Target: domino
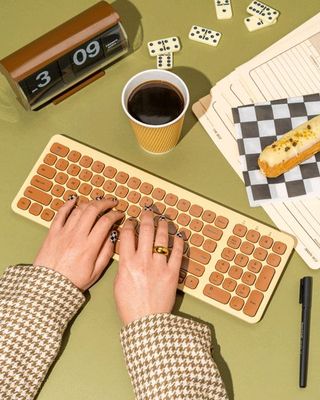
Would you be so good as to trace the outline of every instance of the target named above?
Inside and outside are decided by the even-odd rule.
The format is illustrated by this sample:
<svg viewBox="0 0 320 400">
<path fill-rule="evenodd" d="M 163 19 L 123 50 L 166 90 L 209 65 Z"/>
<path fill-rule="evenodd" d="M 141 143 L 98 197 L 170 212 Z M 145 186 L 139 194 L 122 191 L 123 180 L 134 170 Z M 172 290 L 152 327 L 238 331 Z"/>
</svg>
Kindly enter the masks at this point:
<svg viewBox="0 0 320 400">
<path fill-rule="evenodd" d="M 163 70 L 172 69 L 173 65 L 173 53 L 169 53 L 165 54 L 161 54 L 157 56 L 157 68 Z"/>
<path fill-rule="evenodd" d="M 232 11 L 231 0 L 214 0 L 215 7 L 218 20 L 219 19 L 231 19 L 233 14 L 232 15 Z"/>
<path fill-rule="evenodd" d="M 148 46 L 149 53 L 151 56 L 155 56 L 162 55 L 167 53 L 171 53 L 180 51 L 181 47 L 178 37 L 171 37 L 169 38 L 161 39 L 154 41 L 148 42 L 147 46 Z"/>
<path fill-rule="evenodd" d="M 253 1 L 247 8 L 247 12 L 250 14 L 270 23 L 277 19 L 279 15 L 278 11 L 259 1 Z"/>
<path fill-rule="evenodd" d="M 195 25 L 193 25 L 189 33 L 189 39 L 202 43 L 210 45 L 214 47 L 218 45 L 221 39 L 222 34 L 219 32 L 206 28 Z"/>
<path fill-rule="evenodd" d="M 261 29 L 272 25 L 276 23 L 277 21 L 278 20 L 274 20 L 274 21 L 270 23 L 265 21 L 260 18 L 253 16 L 252 16 L 244 19 L 244 22 L 247 28 L 250 32 L 256 31 Z"/>
</svg>

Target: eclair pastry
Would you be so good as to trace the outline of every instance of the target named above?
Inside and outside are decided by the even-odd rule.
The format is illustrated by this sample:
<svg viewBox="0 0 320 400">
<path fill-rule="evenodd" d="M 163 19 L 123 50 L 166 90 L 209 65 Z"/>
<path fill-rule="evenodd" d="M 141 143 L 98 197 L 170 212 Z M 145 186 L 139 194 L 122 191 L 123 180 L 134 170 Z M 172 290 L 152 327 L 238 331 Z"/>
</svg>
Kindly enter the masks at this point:
<svg viewBox="0 0 320 400">
<path fill-rule="evenodd" d="M 270 145 L 264 148 L 259 157 L 258 164 L 262 173 L 267 177 L 277 177 L 291 169 L 320 151 L 320 115 L 300 125 L 294 129 L 284 134 L 281 138 Z"/>
</svg>

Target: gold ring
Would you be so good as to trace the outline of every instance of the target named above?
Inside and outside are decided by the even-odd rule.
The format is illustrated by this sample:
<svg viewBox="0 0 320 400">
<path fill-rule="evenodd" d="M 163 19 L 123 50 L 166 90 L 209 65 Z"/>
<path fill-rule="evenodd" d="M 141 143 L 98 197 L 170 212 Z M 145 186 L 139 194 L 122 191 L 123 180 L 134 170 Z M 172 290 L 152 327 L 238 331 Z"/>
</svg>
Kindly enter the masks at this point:
<svg viewBox="0 0 320 400">
<path fill-rule="evenodd" d="M 169 253 L 169 251 L 167 247 L 163 246 L 154 246 L 153 249 L 153 253 L 155 253 L 162 254 L 167 256 Z"/>
</svg>

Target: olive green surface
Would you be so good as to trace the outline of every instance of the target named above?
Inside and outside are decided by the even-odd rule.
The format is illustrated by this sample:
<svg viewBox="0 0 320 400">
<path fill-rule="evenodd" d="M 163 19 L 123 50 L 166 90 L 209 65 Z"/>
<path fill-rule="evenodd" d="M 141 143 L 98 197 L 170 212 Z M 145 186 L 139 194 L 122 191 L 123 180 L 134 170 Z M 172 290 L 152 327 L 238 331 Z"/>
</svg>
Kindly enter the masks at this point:
<svg viewBox="0 0 320 400">
<path fill-rule="evenodd" d="M 175 66 L 173 70 L 183 78 L 189 86 L 192 104 L 208 93 L 213 84 L 318 12 L 320 0 L 273 0 L 267 2 L 282 12 L 278 24 L 260 31 L 249 33 L 243 23 L 250 0 L 233 0 L 233 20 L 217 21 L 212 0 L 134 0 L 116 0 L 113 4 L 120 13 L 133 45 L 130 54 L 107 70 L 106 76 L 57 106 L 51 105 L 38 112 L 26 112 L 17 102 L 4 81 L 0 80 L 0 163 L 1 179 L 0 200 L 1 246 L 0 259 L 1 271 L 9 264 L 32 262 L 37 251 L 46 234 L 46 229 L 13 213 L 10 208 L 10 203 L 45 145 L 51 136 L 58 133 L 65 134 L 157 174 L 264 222 L 271 224 L 270 220 L 261 208 L 249 208 L 243 184 L 225 160 L 189 109 L 184 127 L 182 140 L 172 152 L 162 156 L 152 156 L 139 148 L 121 109 L 120 94 L 125 82 L 134 74 L 144 69 L 155 68 L 156 59 L 149 57 L 146 47 L 148 41 L 163 37 L 180 36 L 183 50 L 174 56 Z M 310 270 L 298 255 L 294 253 L 262 321 L 255 325 L 248 324 L 188 296 L 179 294 L 175 311 L 207 322 L 214 327 L 214 352 L 231 399 L 242 400 L 278 400 L 318 399 L 320 391 L 320 337 L 319 272 Z M 116 314 L 112 291 L 117 262 L 113 262 L 103 277 L 90 291 L 90 298 L 85 307 L 73 322 L 64 339 L 63 350 L 38 396 L 39 400 L 134 399 L 119 343 L 120 323 Z M 92 5 L 94 1 L 0 0 L 0 59 Z M 301 308 L 298 303 L 299 278 L 306 275 L 314 276 L 314 293 L 312 316 L 308 388 L 298 389 L 299 336 Z M 193 24 L 211 27 L 224 33 L 219 47 L 214 48 L 188 40 L 188 31 Z"/>
</svg>

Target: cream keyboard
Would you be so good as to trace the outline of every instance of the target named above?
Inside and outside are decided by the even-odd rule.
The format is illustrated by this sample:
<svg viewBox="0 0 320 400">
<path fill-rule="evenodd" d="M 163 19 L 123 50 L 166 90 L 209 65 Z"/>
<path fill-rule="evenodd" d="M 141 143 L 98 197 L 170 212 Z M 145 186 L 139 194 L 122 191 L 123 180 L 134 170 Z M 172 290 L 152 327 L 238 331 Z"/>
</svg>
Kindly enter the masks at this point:
<svg viewBox="0 0 320 400">
<path fill-rule="evenodd" d="M 130 217 L 138 218 L 145 205 L 152 206 L 155 214 L 155 220 L 162 214 L 166 216 L 169 222 L 169 248 L 172 248 L 173 238 L 176 232 L 180 231 L 185 239 L 184 254 L 180 275 L 178 288 L 184 292 L 239 318 L 250 323 L 254 323 L 260 320 L 274 291 L 287 262 L 294 245 L 294 239 L 288 235 L 227 208 L 110 156 L 61 135 L 55 135 L 50 140 L 12 203 L 12 209 L 17 213 L 48 228 L 54 216 L 70 195 L 76 193 L 80 202 L 86 202 L 102 195 L 116 196 L 119 201 L 117 208 Z M 118 245 L 114 257 L 118 259 Z"/>
</svg>

